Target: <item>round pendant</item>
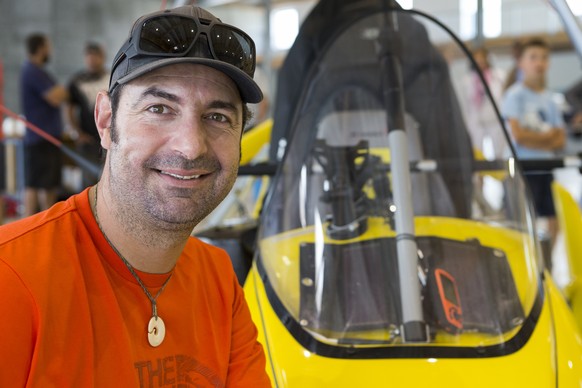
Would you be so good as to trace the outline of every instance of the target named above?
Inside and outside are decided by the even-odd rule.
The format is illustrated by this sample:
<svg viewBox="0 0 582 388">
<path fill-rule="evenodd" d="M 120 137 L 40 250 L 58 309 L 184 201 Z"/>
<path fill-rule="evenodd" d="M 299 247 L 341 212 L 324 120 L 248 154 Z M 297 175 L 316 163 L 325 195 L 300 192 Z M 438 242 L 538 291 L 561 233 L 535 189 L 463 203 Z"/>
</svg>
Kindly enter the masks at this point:
<svg viewBox="0 0 582 388">
<path fill-rule="evenodd" d="M 158 316 L 159 317 L 152 316 L 149 322 L 148 327 L 148 341 L 151 346 L 156 347 L 160 345 L 163 341 L 166 333 L 165 325 L 162 319 Z"/>
</svg>

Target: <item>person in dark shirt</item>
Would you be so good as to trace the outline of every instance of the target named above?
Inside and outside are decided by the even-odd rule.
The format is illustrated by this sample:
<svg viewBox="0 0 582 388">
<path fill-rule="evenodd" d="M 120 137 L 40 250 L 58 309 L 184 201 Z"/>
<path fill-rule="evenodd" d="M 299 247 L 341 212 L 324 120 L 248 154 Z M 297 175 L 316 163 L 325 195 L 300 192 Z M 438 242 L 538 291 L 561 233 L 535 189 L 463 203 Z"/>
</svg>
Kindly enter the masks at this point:
<svg viewBox="0 0 582 388">
<path fill-rule="evenodd" d="M 47 133 L 57 138 L 61 137 L 63 126 L 60 107 L 68 98 L 68 92 L 64 86 L 57 84 L 53 76 L 43 68 L 50 61 L 51 44 L 47 36 L 41 33 L 32 33 L 26 40 L 28 59 L 22 66 L 20 83 L 21 89 L 22 109 L 26 119 L 40 128 Z M 55 203 L 61 182 L 62 159 L 59 149 L 28 128 L 24 137 L 25 151 L 25 216 L 31 215 L 40 210 L 46 209 Z"/>
<path fill-rule="evenodd" d="M 95 164 L 99 164 L 101 148 L 99 135 L 95 123 L 94 116 L 95 100 L 99 91 L 108 90 L 109 77 L 109 73 L 105 67 L 106 56 L 103 47 L 97 43 L 93 42 L 88 42 L 85 48 L 85 68 L 77 73 L 71 80 L 68 87 L 70 98 L 67 112 L 70 124 L 76 134 L 76 141 L 77 149 L 82 156 Z M 97 183 L 97 177 L 83 170 L 83 188 Z"/>
</svg>

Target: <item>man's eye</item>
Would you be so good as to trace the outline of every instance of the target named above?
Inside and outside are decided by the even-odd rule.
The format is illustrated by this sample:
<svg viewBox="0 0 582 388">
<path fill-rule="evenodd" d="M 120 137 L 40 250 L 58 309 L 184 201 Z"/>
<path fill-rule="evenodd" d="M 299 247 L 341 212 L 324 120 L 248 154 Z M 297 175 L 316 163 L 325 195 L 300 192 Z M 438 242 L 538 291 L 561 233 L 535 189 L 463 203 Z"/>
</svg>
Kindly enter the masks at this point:
<svg viewBox="0 0 582 388">
<path fill-rule="evenodd" d="M 166 107 L 163 105 L 155 105 L 148 107 L 148 109 L 147 110 L 152 113 L 159 114 L 167 113 L 168 111 L 167 107 Z"/>
<path fill-rule="evenodd" d="M 213 113 L 208 116 L 208 118 L 211 120 L 221 122 L 227 122 L 229 121 L 227 117 L 225 115 L 218 113 Z"/>
</svg>

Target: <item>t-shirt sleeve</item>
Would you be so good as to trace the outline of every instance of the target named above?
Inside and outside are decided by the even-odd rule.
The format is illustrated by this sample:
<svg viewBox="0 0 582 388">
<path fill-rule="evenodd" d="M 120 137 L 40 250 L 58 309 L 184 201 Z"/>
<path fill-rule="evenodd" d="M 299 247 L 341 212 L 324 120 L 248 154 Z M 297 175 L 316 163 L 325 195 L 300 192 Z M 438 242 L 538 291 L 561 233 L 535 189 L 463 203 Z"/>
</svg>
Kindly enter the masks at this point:
<svg viewBox="0 0 582 388">
<path fill-rule="evenodd" d="M 501 113 L 504 119 L 508 120 L 509 119 L 518 119 L 521 115 L 518 98 L 518 95 L 514 89 L 510 89 L 502 99 L 501 108 Z"/>
<path fill-rule="evenodd" d="M 35 339 L 35 322 L 37 321 L 31 295 L 15 272 L 4 262 L 0 259 L 0 283 L 2 287 L 0 294 L 0 310 L 2 314 L 0 321 L 0 387 L 25 387 L 31 366 Z"/>
<path fill-rule="evenodd" d="M 69 92 L 69 102 L 74 105 L 81 105 L 83 102 L 83 96 L 80 90 L 79 91 L 78 81 L 78 77 L 74 77 L 71 81 L 68 86 Z"/>
<path fill-rule="evenodd" d="M 80 92 L 75 82 L 75 80 L 73 80 L 68 84 L 69 98 L 69 102 L 74 105 L 78 105 L 81 103 Z"/>
<path fill-rule="evenodd" d="M 228 378 L 226 386 L 230 388 L 247 387 L 259 388 L 266 387 L 271 387 L 270 379 L 267 376 L 265 368 L 265 355 L 262 346 L 257 340 L 257 330 L 252 320 L 248 306 L 244 297 L 243 291 L 235 277 L 234 279 L 235 295 L 233 310 L 233 322 L 232 343 L 230 355 L 230 362 L 228 370 Z"/>
<path fill-rule="evenodd" d="M 24 79 L 26 86 L 29 90 L 33 90 L 37 95 L 44 96 L 56 83 L 47 75 L 38 69 L 34 71 L 29 71 Z"/>
</svg>

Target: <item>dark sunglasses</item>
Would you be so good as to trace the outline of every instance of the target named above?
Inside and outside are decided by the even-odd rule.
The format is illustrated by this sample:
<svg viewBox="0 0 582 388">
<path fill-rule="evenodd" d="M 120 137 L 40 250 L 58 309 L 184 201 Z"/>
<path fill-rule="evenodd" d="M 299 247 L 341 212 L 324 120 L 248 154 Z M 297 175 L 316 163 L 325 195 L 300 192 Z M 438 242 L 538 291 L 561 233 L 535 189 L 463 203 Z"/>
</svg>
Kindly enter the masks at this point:
<svg viewBox="0 0 582 388">
<path fill-rule="evenodd" d="M 193 17 L 174 15 L 158 15 L 145 20 L 132 31 L 131 38 L 127 43 L 128 47 L 123 51 L 125 55 L 119 55 L 112 68 L 112 74 L 121 61 L 126 58 L 130 59 L 139 55 L 162 57 L 186 57 L 203 33 L 207 37 L 208 47 L 213 58 L 220 61 L 233 65 L 253 78 L 255 68 L 255 46 L 253 40 L 243 31 L 235 27 L 216 21 L 210 21 Z"/>
</svg>

